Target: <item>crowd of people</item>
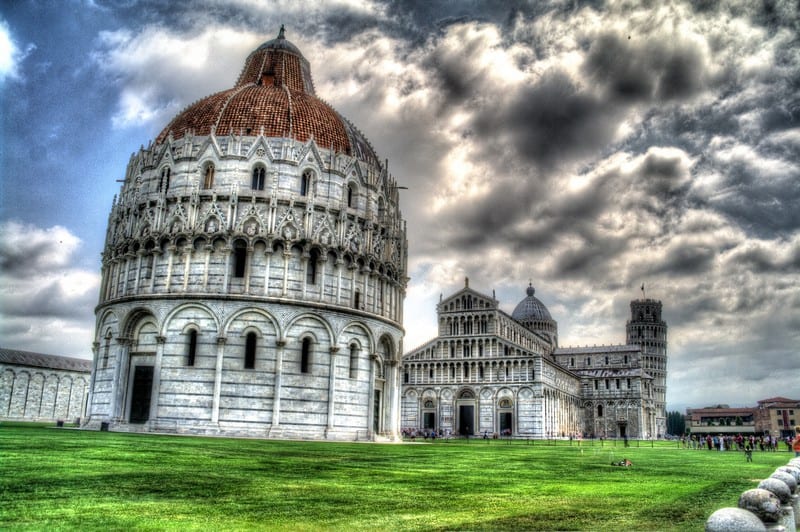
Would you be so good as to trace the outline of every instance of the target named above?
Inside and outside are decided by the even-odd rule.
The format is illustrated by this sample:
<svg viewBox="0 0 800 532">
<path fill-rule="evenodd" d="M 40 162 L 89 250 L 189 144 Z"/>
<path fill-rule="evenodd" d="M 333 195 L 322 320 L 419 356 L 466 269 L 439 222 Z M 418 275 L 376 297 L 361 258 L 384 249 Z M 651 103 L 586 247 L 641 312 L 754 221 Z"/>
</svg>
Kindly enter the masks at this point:
<svg viewBox="0 0 800 532">
<path fill-rule="evenodd" d="M 699 435 L 693 434 L 681 436 L 681 442 L 683 447 L 689 449 L 725 451 L 739 451 L 756 450 L 771 452 L 778 451 L 780 445 L 781 439 L 775 436 L 767 435 L 744 435 L 740 434 L 734 435 Z M 791 437 L 787 437 L 784 441 L 788 449 L 786 450 L 791 450 L 793 441 Z"/>
</svg>

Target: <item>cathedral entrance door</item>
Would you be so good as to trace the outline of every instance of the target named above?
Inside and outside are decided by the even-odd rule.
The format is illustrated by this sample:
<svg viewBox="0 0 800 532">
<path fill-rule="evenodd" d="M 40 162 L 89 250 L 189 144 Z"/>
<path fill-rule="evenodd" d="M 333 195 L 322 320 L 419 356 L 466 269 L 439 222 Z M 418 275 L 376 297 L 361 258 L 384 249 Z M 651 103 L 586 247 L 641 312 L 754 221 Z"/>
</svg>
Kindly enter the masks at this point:
<svg viewBox="0 0 800 532">
<path fill-rule="evenodd" d="M 423 429 L 435 429 L 435 413 L 431 412 L 425 412 L 424 414 Z"/>
<path fill-rule="evenodd" d="M 149 418 L 152 390 L 153 377 L 154 367 L 147 365 L 139 365 L 135 366 L 133 380 L 133 389 L 131 397 L 131 403 L 129 419 L 130 423 L 145 423 Z"/>
<path fill-rule="evenodd" d="M 501 434 L 504 434 L 513 432 L 512 419 L 512 412 L 500 412 L 500 428 Z"/>
<path fill-rule="evenodd" d="M 474 405 L 459 405 L 459 410 L 458 431 L 460 435 L 472 435 L 475 429 L 474 414 Z"/>
</svg>

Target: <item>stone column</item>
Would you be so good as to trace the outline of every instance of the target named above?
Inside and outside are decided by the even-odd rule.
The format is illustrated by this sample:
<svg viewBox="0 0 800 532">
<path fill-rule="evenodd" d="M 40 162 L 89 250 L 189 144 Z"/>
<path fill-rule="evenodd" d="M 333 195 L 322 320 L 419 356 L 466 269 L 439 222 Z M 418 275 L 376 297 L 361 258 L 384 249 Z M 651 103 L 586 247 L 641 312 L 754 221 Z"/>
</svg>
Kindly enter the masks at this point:
<svg viewBox="0 0 800 532">
<path fill-rule="evenodd" d="M 176 254 L 177 247 L 174 245 L 170 245 L 167 249 L 168 253 L 167 268 L 167 272 L 165 286 L 165 292 L 171 292 L 171 284 L 173 264 L 174 257 Z"/>
<path fill-rule="evenodd" d="M 337 353 L 341 349 L 337 346 L 331 346 L 330 351 L 329 386 L 328 401 L 327 424 L 326 432 L 334 427 L 335 403 L 335 390 L 336 378 L 335 374 Z"/>
<path fill-rule="evenodd" d="M 378 355 L 374 353 L 369 355 L 370 365 L 369 377 L 368 398 L 367 427 L 367 433 L 370 438 L 374 440 L 376 435 L 373 431 L 374 424 L 374 405 L 376 370 L 376 366 L 378 362 Z M 378 424 L 380 430 L 380 421 Z"/>
<path fill-rule="evenodd" d="M 291 248 L 289 243 L 285 241 L 284 245 L 283 256 L 283 272 L 282 291 L 281 295 L 285 297 L 288 292 L 288 266 L 292 255 L 291 252 Z"/>
<path fill-rule="evenodd" d="M 149 418 L 149 423 L 151 426 L 155 423 L 158 416 L 158 403 L 160 392 L 160 376 L 164 347 L 166 340 L 165 336 L 158 335 L 156 338 L 156 343 L 157 341 L 152 385 Z"/>
<path fill-rule="evenodd" d="M 94 392 L 94 388 L 99 359 L 100 346 L 100 342 L 95 341 L 92 345 L 93 360 L 91 374 L 90 373 L 89 385 L 87 395 L 87 405 L 91 405 Z M 88 423 L 91 419 L 91 413 L 87 408 L 82 415 L 82 426 Z M 42 396 L 44 396 L 44 387 L 46 383 L 46 379 L 43 388 Z"/>
<path fill-rule="evenodd" d="M 245 276 L 245 285 L 244 290 L 245 294 L 250 294 L 250 281 L 252 270 L 252 264 L 254 247 L 252 245 L 248 245 L 246 249 L 245 270 L 244 274 Z"/>
<path fill-rule="evenodd" d="M 226 294 L 230 293 L 230 287 L 229 283 L 230 281 L 231 259 L 233 251 L 232 245 L 228 244 L 222 249 L 225 251 L 224 272 L 222 286 L 217 289 Z"/>
<path fill-rule="evenodd" d="M 213 245 L 210 243 L 204 246 L 205 254 L 205 261 L 203 273 L 202 289 L 205 291 L 207 290 L 208 282 L 208 278 L 210 262 L 211 255 L 213 251 Z"/>
<path fill-rule="evenodd" d="M 225 336 L 218 336 L 217 341 L 217 355 L 215 369 L 215 377 L 212 403 L 211 422 L 213 424 L 219 424 L 219 412 L 221 389 L 221 384 L 224 353 L 224 347 L 227 340 Z"/>
<path fill-rule="evenodd" d="M 188 288 L 188 283 L 190 275 L 190 266 L 191 260 L 193 253 L 193 248 L 188 244 L 183 248 L 182 252 L 185 256 L 184 266 L 183 281 L 182 290 L 185 294 Z"/>
<path fill-rule="evenodd" d="M 389 401 L 383 410 L 387 412 L 387 421 L 385 429 L 388 432 L 391 439 L 397 439 L 399 433 L 398 428 L 400 417 L 400 396 L 399 392 L 400 388 L 399 365 L 397 360 L 388 360 L 387 364 L 385 380 L 390 385 L 385 387 L 385 393 L 390 396 L 384 400 Z"/>
<path fill-rule="evenodd" d="M 129 354 L 131 339 L 124 337 L 117 337 L 118 346 L 115 363 L 111 394 L 112 400 L 112 405 L 110 415 L 112 421 L 122 421 L 124 415 L 127 383 L 122 380 L 127 379 L 129 360 Z"/>
<path fill-rule="evenodd" d="M 270 271 L 271 265 L 271 259 L 273 252 L 271 245 L 268 245 L 264 252 L 266 259 L 264 286 L 264 295 L 269 296 Z"/>
<path fill-rule="evenodd" d="M 152 251 L 153 256 L 153 260 L 150 275 L 150 293 L 155 293 L 155 287 L 156 271 L 158 263 L 159 255 L 160 257 L 161 252 L 159 248 L 154 248 Z"/>
<path fill-rule="evenodd" d="M 137 261 L 136 272 L 134 282 L 134 293 L 138 294 L 139 290 L 139 285 L 140 281 L 143 258 L 145 252 L 144 248 L 140 248 L 136 253 L 137 257 Z"/>
<path fill-rule="evenodd" d="M 335 269 L 337 279 L 336 296 L 336 304 L 341 306 L 341 300 L 342 278 L 342 268 L 341 266 L 344 262 L 340 255 L 336 258 Z"/>
<path fill-rule="evenodd" d="M 282 363 L 284 348 L 286 344 L 286 340 L 276 340 L 276 354 L 273 400 L 272 428 L 277 428 L 280 424 L 280 406 L 281 392 L 282 370 Z"/>
</svg>

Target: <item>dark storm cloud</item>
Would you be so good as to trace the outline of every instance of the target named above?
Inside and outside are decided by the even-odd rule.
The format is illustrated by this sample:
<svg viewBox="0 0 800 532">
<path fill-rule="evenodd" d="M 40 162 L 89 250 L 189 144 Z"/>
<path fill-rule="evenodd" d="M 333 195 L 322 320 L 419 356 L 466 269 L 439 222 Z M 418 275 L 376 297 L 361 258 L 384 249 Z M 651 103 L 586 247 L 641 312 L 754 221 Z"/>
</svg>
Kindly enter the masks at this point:
<svg viewBox="0 0 800 532">
<path fill-rule="evenodd" d="M 484 44 L 480 39 L 473 39 L 469 41 L 462 41 L 462 45 L 457 51 L 438 46 L 426 59 L 422 64 L 432 72 L 434 77 L 438 82 L 440 90 L 444 93 L 443 105 L 448 106 L 456 105 L 476 92 L 481 86 L 479 80 L 484 74 L 483 69 L 477 69 L 470 60 Z"/>
<path fill-rule="evenodd" d="M 28 279 L 38 274 L 59 272 L 69 264 L 70 257 L 79 245 L 79 241 L 64 228 L 58 227 L 43 231 L 36 227 L 13 222 L 1 222 L 0 227 L 0 275 Z"/>
<path fill-rule="evenodd" d="M 710 270 L 712 264 L 718 251 L 711 246 L 686 243 L 672 246 L 667 253 L 659 263 L 653 264 L 647 273 L 650 275 L 667 274 L 674 277 L 699 275 Z"/>
<path fill-rule="evenodd" d="M 709 205 L 727 215 L 743 228 L 757 235 L 764 235 L 776 232 L 787 234 L 800 228 L 800 211 L 797 207 L 800 203 L 800 169 L 787 167 L 778 175 L 770 175 L 752 161 L 739 159 L 728 164 L 722 163 L 717 165 L 717 170 L 721 172 L 725 193 L 709 199 Z"/>
<path fill-rule="evenodd" d="M 618 33 L 603 33 L 592 44 L 584 64 L 584 70 L 587 75 L 604 86 L 611 99 L 620 102 L 636 102 L 654 99 L 661 100 L 685 99 L 696 94 L 703 88 L 706 78 L 704 59 L 696 44 L 677 43 L 650 37 L 630 36 L 626 37 Z"/>
<path fill-rule="evenodd" d="M 80 319 L 81 314 L 85 319 L 91 319 L 92 311 L 98 295 L 92 291 L 84 292 L 78 296 L 68 293 L 60 282 L 53 281 L 36 287 L 36 291 L 16 294 L 14 293 L 5 295 L 3 302 L 3 316 L 11 317 Z"/>
<path fill-rule="evenodd" d="M 746 271 L 754 274 L 789 273 L 800 271 L 800 238 L 792 242 L 786 244 L 786 249 L 776 253 L 775 243 L 758 242 L 746 243 L 731 251 L 725 258 L 724 267 L 732 271 Z M 800 305 L 800 299 L 797 304 Z"/>
<path fill-rule="evenodd" d="M 555 70 L 545 73 L 535 84 L 523 86 L 514 93 L 508 102 L 498 101 L 481 109 L 476 115 L 473 124 L 473 129 L 486 139 L 491 139 L 489 145 L 493 151 L 500 145 L 509 144 L 515 148 L 516 154 L 521 160 L 548 169 L 558 162 L 596 152 L 609 143 L 618 125 L 618 110 L 592 93 L 581 89 L 563 72 Z"/>
<path fill-rule="evenodd" d="M 551 275 L 561 278 L 606 279 L 611 280 L 612 276 L 608 270 L 609 261 L 619 256 L 619 254 L 625 251 L 626 245 L 623 239 L 611 238 L 602 238 L 595 235 L 590 241 L 583 241 L 566 250 L 556 257 L 552 267 Z"/>
</svg>

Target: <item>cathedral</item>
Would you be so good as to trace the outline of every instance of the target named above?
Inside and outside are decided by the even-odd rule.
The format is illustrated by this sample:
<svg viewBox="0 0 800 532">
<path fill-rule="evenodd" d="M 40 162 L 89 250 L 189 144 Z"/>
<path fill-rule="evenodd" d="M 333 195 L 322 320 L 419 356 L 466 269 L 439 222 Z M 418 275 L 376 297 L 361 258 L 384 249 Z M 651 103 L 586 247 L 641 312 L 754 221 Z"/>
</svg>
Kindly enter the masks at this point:
<svg viewBox="0 0 800 532">
<path fill-rule="evenodd" d="M 89 403 L 83 426 L 99 429 L 339 440 L 397 440 L 399 435 L 403 304 L 407 280 L 406 224 L 400 213 L 398 186 L 364 135 L 349 121 L 316 95 L 308 61 L 281 31 L 276 38 L 262 44 L 249 55 L 234 86 L 195 102 L 172 119 L 149 145 L 131 156 L 119 194 L 112 205 L 102 259 L 102 277 L 96 323 Z"/>
<path fill-rule="evenodd" d="M 467 278 L 464 288 L 437 304 L 438 336 L 402 357 L 402 430 L 407 433 L 434 431 L 442 435 L 492 435 L 538 439 L 563 437 L 654 438 L 666 433 L 666 323 L 661 319 L 662 302 L 645 298 L 630 302 L 631 317 L 626 326 L 626 343 L 621 345 L 585 347 L 559 347 L 557 324 L 544 304 L 536 297 L 534 287 L 528 286 L 525 297 L 510 315 L 500 310 L 497 299 L 470 288 Z"/>
</svg>

